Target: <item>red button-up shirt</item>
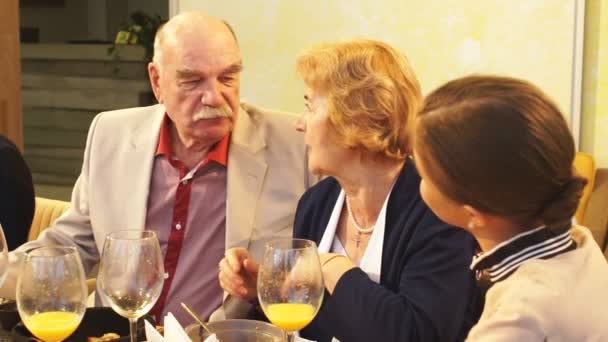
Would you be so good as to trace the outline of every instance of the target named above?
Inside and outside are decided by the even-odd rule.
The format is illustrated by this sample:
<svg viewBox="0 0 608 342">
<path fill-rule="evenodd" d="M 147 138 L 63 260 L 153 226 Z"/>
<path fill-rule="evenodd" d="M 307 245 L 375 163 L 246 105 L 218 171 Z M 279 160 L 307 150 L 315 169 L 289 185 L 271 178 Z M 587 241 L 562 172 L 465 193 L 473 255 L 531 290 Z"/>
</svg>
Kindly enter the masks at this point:
<svg viewBox="0 0 608 342">
<path fill-rule="evenodd" d="M 153 167 L 146 221 L 147 229 L 155 231 L 158 235 L 164 257 L 165 281 L 161 295 L 152 311 L 158 319 L 163 319 L 167 312 L 172 312 L 183 325 L 191 323 L 193 319 L 180 307 L 180 302 L 187 303 L 202 316 L 207 318 L 221 303 L 223 293 L 217 279 L 217 265 L 225 253 L 226 171 L 229 141 L 230 137 L 226 136 L 215 145 L 197 166 L 190 170 L 187 166 L 173 156 L 170 129 L 172 124 L 167 116 L 163 121 Z"/>
</svg>

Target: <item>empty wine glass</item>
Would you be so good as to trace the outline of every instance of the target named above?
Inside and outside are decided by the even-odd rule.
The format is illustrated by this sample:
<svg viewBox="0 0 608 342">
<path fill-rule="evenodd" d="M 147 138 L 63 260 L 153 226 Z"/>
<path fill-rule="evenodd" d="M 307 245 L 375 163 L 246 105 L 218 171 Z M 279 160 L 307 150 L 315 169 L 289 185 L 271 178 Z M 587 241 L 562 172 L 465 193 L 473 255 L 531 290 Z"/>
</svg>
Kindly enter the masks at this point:
<svg viewBox="0 0 608 342">
<path fill-rule="evenodd" d="M 71 335 L 79 325 L 86 310 L 86 300 L 88 294 L 83 267 L 77 250 L 73 247 L 49 246 L 34 249 L 26 253 L 20 275 L 17 281 L 16 294 L 16 301 L 19 314 L 26 328 L 37 338 L 46 342 L 57 342 L 62 341 Z"/>
<path fill-rule="evenodd" d="M 315 242 L 309 240 L 288 238 L 275 240 L 267 244 L 259 272 L 257 285 L 260 304 L 265 314 L 272 323 L 287 331 L 289 341 L 293 341 L 295 332 L 303 328 L 311 322 L 316 315 L 322 303 L 325 289 L 317 249 Z"/>
<path fill-rule="evenodd" d="M 137 322 L 138 318 L 144 315 L 153 307 L 160 295 L 164 280 L 164 268 L 159 243 L 155 233 L 151 231 L 131 230 L 109 233 L 105 239 L 97 281 L 100 295 L 108 300 L 113 310 L 122 316 L 129 319 L 131 342 L 136 342 Z"/>
<path fill-rule="evenodd" d="M 1 223 L 0 225 L 0 287 L 1 287 L 3 283 L 7 273 L 9 265 L 8 250 L 7 244 Z"/>
</svg>

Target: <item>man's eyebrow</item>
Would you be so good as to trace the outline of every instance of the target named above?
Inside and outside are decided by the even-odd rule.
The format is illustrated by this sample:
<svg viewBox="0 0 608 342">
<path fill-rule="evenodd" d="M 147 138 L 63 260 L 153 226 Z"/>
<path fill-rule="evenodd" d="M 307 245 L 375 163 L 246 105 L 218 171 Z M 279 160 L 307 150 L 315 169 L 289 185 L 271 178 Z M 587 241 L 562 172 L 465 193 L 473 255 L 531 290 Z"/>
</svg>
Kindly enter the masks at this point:
<svg viewBox="0 0 608 342">
<path fill-rule="evenodd" d="M 195 76 L 199 75 L 198 74 L 196 71 L 188 69 L 178 69 L 176 72 L 177 77 L 180 78 L 187 78 Z"/>
<path fill-rule="evenodd" d="M 225 69 L 224 70 L 222 73 L 223 74 L 234 74 L 239 73 L 243 70 L 243 66 L 241 61 L 237 61 L 239 62 L 234 63 Z"/>
<path fill-rule="evenodd" d="M 242 63 L 241 61 L 234 63 L 229 66 L 222 71 L 221 74 L 235 74 L 241 72 L 243 68 Z M 177 77 L 180 78 L 188 78 L 201 75 L 200 74 L 200 73 L 194 70 L 190 69 L 178 69 L 176 72 Z"/>
</svg>

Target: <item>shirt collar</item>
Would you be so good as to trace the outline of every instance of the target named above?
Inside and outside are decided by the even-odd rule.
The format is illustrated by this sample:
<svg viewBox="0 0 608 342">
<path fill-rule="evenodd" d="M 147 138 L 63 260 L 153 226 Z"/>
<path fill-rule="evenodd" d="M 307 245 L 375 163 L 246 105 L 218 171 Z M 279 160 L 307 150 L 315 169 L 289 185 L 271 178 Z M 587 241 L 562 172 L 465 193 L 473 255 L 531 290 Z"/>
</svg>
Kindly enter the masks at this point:
<svg viewBox="0 0 608 342">
<path fill-rule="evenodd" d="M 168 157 L 172 156 L 172 146 L 170 128 L 171 122 L 168 116 L 165 113 L 161 126 L 159 138 L 155 155 L 155 157 L 160 156 L 164 156 Z M 205 157 L 209 161 L 213 161 L 225 167 L 227 166 L 229 142 L 230 140 L 230 134 L 228 134 L 211 148 Z"/>
<path fill-rule="evenodd" d="M 560 229 L 550 229 L 545 226 L 541 226 L 519 234 L 510 239 L 499 244 L 489 251 L 476 255 L 471 264 L 470 268 L 475 271 L 477 279 L 481 287 L 490 287 L 495 283 L 504 280 L 514 272 L 520 265 L 529 260 L 536 259 L 547 259 L 563 253 L 567 252 L 576 248 L 576 244 L 572 239 L 570 234 L 569 225 Z"/>
</svg>

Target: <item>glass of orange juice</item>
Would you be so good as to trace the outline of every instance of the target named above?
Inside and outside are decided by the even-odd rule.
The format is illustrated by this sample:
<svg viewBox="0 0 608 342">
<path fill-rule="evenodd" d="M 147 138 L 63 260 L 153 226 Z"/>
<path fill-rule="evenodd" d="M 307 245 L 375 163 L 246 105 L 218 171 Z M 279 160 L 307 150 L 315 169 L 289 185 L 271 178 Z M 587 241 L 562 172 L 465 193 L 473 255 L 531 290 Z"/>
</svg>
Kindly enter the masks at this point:
<svg viewBox="0 0 608 342">
<path fill-rule="evenodd" d="M 295 332 L 307 326 L 316 315 L 322 303 L 325 290 L 317 249 L 315 242 L 309 240 L 288 238 L 275 240 L 267 244 L 259 272 L 257 285 L 258 289 L 258 297 L 262 308 L 269 321 L 288 332 L 289 342 L 294 340 Z"/>
<path fill-rule="evenodd" d="M 27 252 L 20 275 L 17 282 L 16 295 L 17 309 L 24 324 L 33 335 L 44 342 L 57 342 L 65 340 L 74 332 L 80 323 L 86 310 L 86 300 L 88 294 L 83 267 L 77 250 L 73 247 L 50 246 L 37 248 Z"/>
</svg>

